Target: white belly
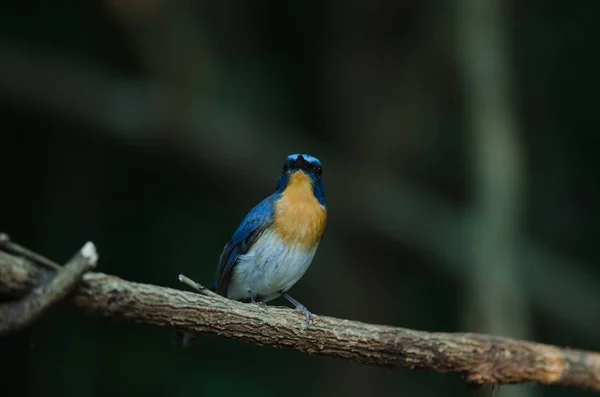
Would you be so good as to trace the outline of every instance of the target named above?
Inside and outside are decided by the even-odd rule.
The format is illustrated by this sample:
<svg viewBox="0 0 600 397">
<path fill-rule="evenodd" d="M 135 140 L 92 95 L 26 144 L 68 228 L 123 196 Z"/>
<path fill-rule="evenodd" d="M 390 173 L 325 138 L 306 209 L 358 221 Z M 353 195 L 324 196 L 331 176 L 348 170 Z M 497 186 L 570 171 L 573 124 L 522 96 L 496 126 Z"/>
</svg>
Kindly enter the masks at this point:
<svg viewBox="0 0 600 397">
<path fill-rule="evenodd" d="M 308 252 L 298 246 L 287 246 L 271 231 L 266 231 L 246 254 L 240 256 L 233 270 L 228 290 L 228 298 L 238 300 L 250 297 L 249 290 L 253 291 L 264 302 L 271 300 L 279 296 L 280 292 L 289 290 L 305 273 L 311 263 L 316 251 L 317 247 Z"/>
</svg>

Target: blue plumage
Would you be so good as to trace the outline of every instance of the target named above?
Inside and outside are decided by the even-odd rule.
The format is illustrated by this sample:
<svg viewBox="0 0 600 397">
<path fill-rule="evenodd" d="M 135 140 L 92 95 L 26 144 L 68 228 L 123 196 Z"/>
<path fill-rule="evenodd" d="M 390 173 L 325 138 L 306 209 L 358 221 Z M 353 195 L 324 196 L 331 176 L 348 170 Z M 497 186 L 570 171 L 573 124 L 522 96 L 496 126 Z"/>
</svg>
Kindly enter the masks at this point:
<svg viewBox="0 0 600 397">
<path fill-rule="evenodd" d="M 274 221 L 275 211 L 275 204 L 281 195 L 278 191 L 261 202 L 251 210 L 243 220 L 233 235 L 230 241 L 225 247 L 220 257 L 219 264 L 217 271 L 216 292 L 226 297 L 232 269 L 240 255 L 244 255 L 260 236 L 264 230 L 272 225 Z"/>
</svg>

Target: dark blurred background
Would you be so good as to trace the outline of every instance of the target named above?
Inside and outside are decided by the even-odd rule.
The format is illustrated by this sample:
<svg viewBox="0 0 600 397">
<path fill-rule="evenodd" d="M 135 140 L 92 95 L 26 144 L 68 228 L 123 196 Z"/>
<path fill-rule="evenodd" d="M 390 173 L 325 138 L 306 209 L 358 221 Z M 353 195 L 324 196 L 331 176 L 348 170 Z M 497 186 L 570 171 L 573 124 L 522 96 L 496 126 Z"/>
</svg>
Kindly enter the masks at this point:
<svg viewBox="0 0 600 397">
<path fill-rule="evenodd" d="M 272 192 L 286 155 L 298 152 L 312 153 L 323 161 L 330 225 L 312 267 L 293 290 L 293 296 L 317 314 L 432 331 L 475 331 L 600 351 L 600 275 L 598 250 L 600 139 L 597 135 L 600 2 L 468 0 L 448 1 L 218 1 L 112 0 L 103 2 L 9 2 L 0 12 L 0 96 L 2 174 L 0 228 L 17 242 L 64 263 L 87 239 L 95 242 L 101 255 L 98 270 L 132 280 L 184 289 L 176 277 L 181 272 L 203 284 L 211 283 L 220 251 L 249 209 Z M 10 367 L 0 375 L 3 396 L 128 396 L 255 395 L 268 396 L 480 396 L 491 391 L 469 388 L 456 376 L 398 369 L 393 371 L 292 351 L 262 348 L 213 336 L 201 337 L 190 350 L 170 345 L 171 330 L 94 318 L 57 307 L 28 330 L 0 341 L 0 358 Z M 501 397 L 586 396 L 590 392 L 535 386 L 513 386 L 500 388 Z"/>
</svg>

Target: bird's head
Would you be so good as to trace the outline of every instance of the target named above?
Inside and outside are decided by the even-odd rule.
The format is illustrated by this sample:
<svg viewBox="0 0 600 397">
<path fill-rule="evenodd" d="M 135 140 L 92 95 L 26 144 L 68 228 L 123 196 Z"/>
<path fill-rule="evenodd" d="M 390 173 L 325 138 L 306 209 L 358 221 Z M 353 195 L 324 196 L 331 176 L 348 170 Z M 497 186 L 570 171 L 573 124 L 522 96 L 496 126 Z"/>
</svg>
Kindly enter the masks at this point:
<svg viewBox="0 0 600 397">
<path fill-rule="evenodd" d="M 299 171 L 301 171 L 312 177 L 316 179 L 320 179 L 322 174 L 322 166 L 320 161 L 316 158 L 310 155 L 306 154 L 292 154 L 287 157 L 283 167 L 283 173 L 293 173 Z"/>
<path fill-rule="evenodd" d="M 308 154 L 302 154 L 301 153 L 288 155 L 283 166 L 283 172 L 279 179 L 277 187 L 277 191 L 284 191 L 294 174 L 301 172 L 310 178 L 312 182 L 313 191 L 316 198 L 324 205 L 325 190 L 322 180 L 322 166 L 320 161 L 315 157 Z"/>
</svg>

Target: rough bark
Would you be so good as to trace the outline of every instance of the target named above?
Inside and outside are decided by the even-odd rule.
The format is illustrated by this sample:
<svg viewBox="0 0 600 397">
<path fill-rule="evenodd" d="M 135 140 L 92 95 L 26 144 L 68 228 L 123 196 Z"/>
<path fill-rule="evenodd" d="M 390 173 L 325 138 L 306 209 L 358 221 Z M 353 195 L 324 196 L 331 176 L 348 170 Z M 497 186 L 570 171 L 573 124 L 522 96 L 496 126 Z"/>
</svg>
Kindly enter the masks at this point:
<svg viewBox="0 0 600 397">
<path fill-rule="evenodd" d="M 458 373 L 468 382 L 476 384 L 499 384 L 533 382 L 542 384 L 570 386 L 600 391 L 600 353 L 578 350 L 485 335 L 465 333 L 433 333 L 322 316 L 316 316 L 310 326 L 306 326 L 302 315 L 290 309 L 270 306 L 268 310 L 215 296 L 132 282 L 101 273 L 85 273 L 73 292 L 66 299 L 68 304 L 89 314 L 153 325 L 170 327 L 192 332 L 211 333 L 259 345 L 293 349 L 307 353 L 337 357 L 365 364 Z M 0 256 L 0 292 L 17 297 L 27 295 L 32 285 L 51 276 L 56 271 L 37 266 L 29 260 L 2 252 Z M 1 325 L 6 319 L 0 318 Z"/>
<path fill-rule="evenodd" d="M 48 274 L 43 285 L 33 288 L 29 294 L 22 299 L 14 302 L 0 303 L 0 335 L 19 330 L 30 324 L 42 315 L 44 311 L 65 297 L 77 284 L 85 272 L 95 267 L 97 256 L 94 245 L 89 241 L 64 267 L 56 271 L 54 275 Z M 23 285 L 27 285 L 27 280 L 23 280 L 26 275 L 36 273 L 31 267 L 28 271 L 16 273 L 15 277 L 8 276 L 7 280 L 16 281 Z M 11 267 L 14 271 L 15 267 L 13 263 Z"/>
</svg>

